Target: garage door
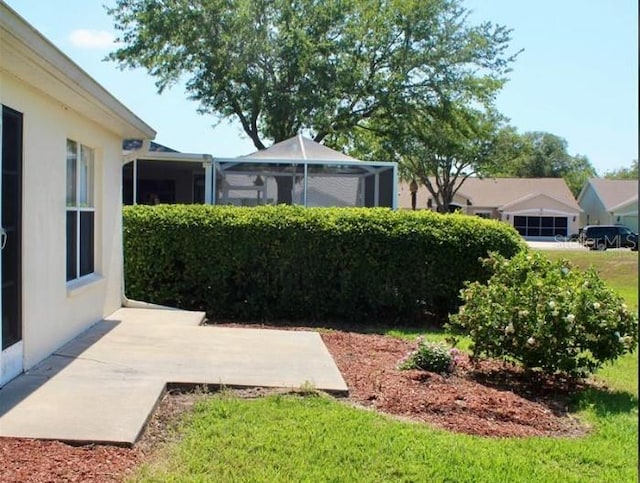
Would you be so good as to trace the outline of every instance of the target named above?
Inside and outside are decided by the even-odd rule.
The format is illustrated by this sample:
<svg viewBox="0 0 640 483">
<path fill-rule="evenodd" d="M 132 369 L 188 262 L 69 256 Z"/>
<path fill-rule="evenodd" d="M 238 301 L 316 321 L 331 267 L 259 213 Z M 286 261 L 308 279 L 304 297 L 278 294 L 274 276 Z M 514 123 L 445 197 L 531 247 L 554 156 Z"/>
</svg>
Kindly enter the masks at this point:
<svg viewBox="0 0 640 483">
<path fill-rule="evenodd" d="M 537 216 L 514 216 L 514 226 L 519 233 L 523 236 L 530 237 L 543 237 L 568 236 L 568 217 Z"/>
</svg>

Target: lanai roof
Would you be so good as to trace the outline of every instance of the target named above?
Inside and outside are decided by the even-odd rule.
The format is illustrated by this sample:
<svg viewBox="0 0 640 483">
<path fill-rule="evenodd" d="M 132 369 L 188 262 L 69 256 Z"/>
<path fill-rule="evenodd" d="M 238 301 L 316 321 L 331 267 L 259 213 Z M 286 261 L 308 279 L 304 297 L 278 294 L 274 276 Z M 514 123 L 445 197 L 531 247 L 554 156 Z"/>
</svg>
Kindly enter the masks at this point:
<svg viewBox="0 0 640 483">
<path fill-rule="evenodd" d="M 334 150 L 301 135 L 296 136 L 275 144 L 266 149 L 257 151 L 240 158 L 261 159 L 294 160 L 342 161 L 358 162 L 358 160 Z"/>
</svg>

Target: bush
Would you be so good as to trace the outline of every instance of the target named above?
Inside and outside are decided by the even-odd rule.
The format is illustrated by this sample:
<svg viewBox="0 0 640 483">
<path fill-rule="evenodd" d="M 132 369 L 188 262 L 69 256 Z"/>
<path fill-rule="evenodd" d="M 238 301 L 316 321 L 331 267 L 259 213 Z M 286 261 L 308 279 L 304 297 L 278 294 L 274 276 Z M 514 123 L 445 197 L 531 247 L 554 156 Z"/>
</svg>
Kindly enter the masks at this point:
<svg viewBox="0 0 640 483">
<path fill-rule="evenodd" d="M 450 318 L 450 329 L 468 334 L 472 338 L 474 355 L 504 358 L 520 362 L 526 369 L 538 369 L 550 374 L 559 372 L 574 376 L 583 376 L 594 371 L 605 362 L 614 360 L 622 354 L 633 351 L 638 341 L 638 328 L 636 316 L 629 312 L 621 297 L 608 288 L 593 269 L 582 271 L 572 267 L 567 260 L 552 262 L 541 254 L 523 252 L 508 260 L 494 253 L 485 263 L 493 272 L 487 283 L 471 282 L 461 293 L 464 303 L 457 314 Z"/>
<path fill-rule="evenodd" d="M 283 319 L 360 320 L 374 317 L 379 319 L 416 318 L 427 312 L 444 314 L 457 308 L 459 291 L 465 280 L 479 280 L 487 273 L 477 260 L 493 249 L 509 257 L 524 247 L 521 238 L 512 228 L 502 223 L 461 215 L 441 215 L 429 212 L 396 212 L 386 209 L 306 208 L 289 206 L 242 208 L 223 206 L 186 205 L 126 206 L 124 212 L 124 240 L 127 295 L 132 298 L 188 309 L 205 310 L 210 317 L 228 317 L 265 320 Z"/>
<path fill-rule="evenodd" d="M 457 358 L 459 353 L 457 349 L 449 348 L 441 343 L 425 342 L 421 337 L 418 341 L 418 345 L 416 350 L 408 354 L 399 364 L 399 368 L 403 370 L 412 369 L 416 369 L 443 374 L 448 374 L 454 371 L 458 360 Z"/>
</svg>

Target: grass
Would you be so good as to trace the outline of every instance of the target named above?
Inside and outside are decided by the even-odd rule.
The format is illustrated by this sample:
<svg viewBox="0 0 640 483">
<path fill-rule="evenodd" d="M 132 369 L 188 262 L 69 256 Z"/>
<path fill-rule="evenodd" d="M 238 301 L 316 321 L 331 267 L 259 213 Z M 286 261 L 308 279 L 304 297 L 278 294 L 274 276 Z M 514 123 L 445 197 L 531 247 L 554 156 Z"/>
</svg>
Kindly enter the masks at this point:
<svg viewBox="0 0 640 483">
<path fill-rule="evenodd" d="M 589 437 L 569 439 L 536 438 L 520 439 L 490 439 L 450 433 L 419 424 L 398 421 L 375 413 L 354 408 L 325 397 L 274 396 L 250 401 L 218 396 L 202 402 L 184 424 L 183 439 L 154 462 L 141 468 L 134 481 L 252 481 L 277 482 L 300 481 L 463 481 L 614 482 L 637 481 L 635 447 L 637 435 L 636 413 L 637 401 L 625 392 L 606 395 L 596 391 L 583 401 L 581 415 L 597 426 Z"/>
<path fill-rule="evenodd" d="M 619 250 L 599 252 L 595 251 L 576 251 L 559 250 L 555 251 L 544 251 L 545 255 L 554 260 L 562 258 L 568 259 L 577 266 L 584 269 L 593 266 L 602 278 L 606 280 L 610 287 L 617 291 L 625 298 L 630 309 L 636 311 L 638 310 L 638 252 L 632 252 L 628 250 Z"/>
<path fill-rule="evenodd" d="M 636 482 L 638 475 L 638 363 L 637 351 L 602 369 L 597 376 L 605 381 L 610 389 L 589 389 L 573 402 L 575 414 L 593 427 L 589 435 L 575 438 L 524 438 L 492 439 L 450 433 L 420 424 L 399 421 L 385 416 L 345 405 L 323 396 L 275 396 L 254 400 L 239 400 L 224 394 L 212 397 L 200 403 L 182 424 L 180 441 L 168 447 L 154 460 L 141 467 L 133 477 L 134 481 L 217 481 L 221 482 L 352 481 L 457 481 L 492 482 L 497 481 L 574 482 Z M 573 252 L 550 252 L 549 257 L 564 257 L 583 267 L 592 264 L 607 281 L 626 298 L 629 305 L 637 308 L 637 255 L 618 252 L 593 253 Z M 433 331 L 427 334 L 427 339 L 444 341 L 445 332 Z M 415 331 L 389 331 L 393 336 L 416 337 Z"/>
</svg>

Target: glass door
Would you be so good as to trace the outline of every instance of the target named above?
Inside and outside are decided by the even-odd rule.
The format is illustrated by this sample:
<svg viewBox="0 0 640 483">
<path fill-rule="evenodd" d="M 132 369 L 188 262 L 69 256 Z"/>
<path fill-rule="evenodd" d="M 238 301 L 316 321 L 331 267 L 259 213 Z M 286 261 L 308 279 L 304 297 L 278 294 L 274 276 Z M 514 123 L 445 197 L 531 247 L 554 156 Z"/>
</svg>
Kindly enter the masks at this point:
<svg viewBox="0 0 640 483">
<path fill-rule="evenodd" d="M 22 154 L 22 132 L 23 118 L 22 114 L 3 105 L 0 125 L 1 139 L 0 149 L 1 153 L 0 200 L 0 288 L 0 312 L 2 328 L 0 339 L 1 346 L 0 361 L 0 387 L 23 371 L 22 315 L 21 310 L 22 305 L 21 260 Z"/>
</svg>

